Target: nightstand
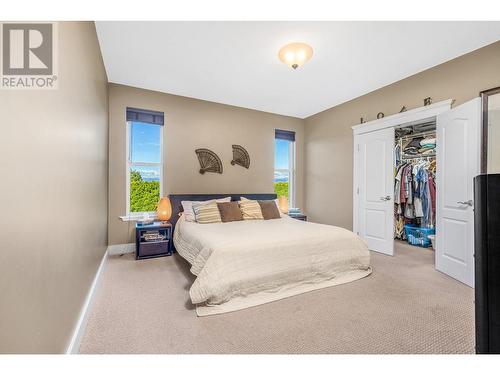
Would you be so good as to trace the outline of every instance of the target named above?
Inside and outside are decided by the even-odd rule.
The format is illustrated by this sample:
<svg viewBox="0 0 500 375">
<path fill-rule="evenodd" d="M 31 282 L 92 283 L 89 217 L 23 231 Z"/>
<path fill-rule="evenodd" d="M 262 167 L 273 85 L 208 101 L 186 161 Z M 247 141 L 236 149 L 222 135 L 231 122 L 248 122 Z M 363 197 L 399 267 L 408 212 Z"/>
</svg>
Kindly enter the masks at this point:
<svg viewBox="0 0 500 375">
<path fill-rule="evenodd" d="M 303 221 L 307 221 L 307 216 L 305 214 L 299 213 L 289 213 L 288 215 L 292 218 Z"/>
<path fill-rule="evenodd" d="M 142 225 L 138 223 L 136 225 L 136 259 L 143 259 L 159 257 L 172 255 L 172 225 L 168 222 L 155 222 L 151 224 Z"/>
</svg>

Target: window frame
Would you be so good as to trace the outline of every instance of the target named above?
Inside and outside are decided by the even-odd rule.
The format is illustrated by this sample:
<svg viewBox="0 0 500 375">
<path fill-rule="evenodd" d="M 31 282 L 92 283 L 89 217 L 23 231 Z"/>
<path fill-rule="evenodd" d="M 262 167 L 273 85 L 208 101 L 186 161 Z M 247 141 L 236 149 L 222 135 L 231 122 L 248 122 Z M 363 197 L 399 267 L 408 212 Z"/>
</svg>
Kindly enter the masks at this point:
<svg viewBox="0 0 500 375">
<path fill-rule="evenodd" d="M 289 160 L 289 169 L 281 169 L 274 167 L 274 172 L 287 172 L 289 177 L 289 182 L 288 191 L 289 195 L 288 197 L 289 207 L 295 207 L 296 197 L 296 142 L 294 141 L 287 140 L 288 144 Z M 280 139 L 275 137 L 275 143 L 274 156 L 276 159 L 276 140 Z M 274 174 L 273 179 L 274 181 Z"/>
<path fill-rule="evenodd" d="M 160 163 L 136 162 L 132 162 L 131 157 L 131 130 L 133 122 L 142 123 L 139 121 L 127 121 L 126 128 L 126 199 L 126 219 L 131 220 L 142 218 L 145 214 L 149 214 L 149 216 L 155 216 L 157 211 L 134 212 L 130 212 L 130 170 L 132 166 L 153 166 L 160 167 L 160 185 L 159 200 L 163 195 L 163 184 L 164 186 L 163 177 L 164 156 L 163 143 L 163 130 L 164 126 L 161 125 L 144 123 L 144 124 L 152 126 L 160 126 Z"/>
</svg>

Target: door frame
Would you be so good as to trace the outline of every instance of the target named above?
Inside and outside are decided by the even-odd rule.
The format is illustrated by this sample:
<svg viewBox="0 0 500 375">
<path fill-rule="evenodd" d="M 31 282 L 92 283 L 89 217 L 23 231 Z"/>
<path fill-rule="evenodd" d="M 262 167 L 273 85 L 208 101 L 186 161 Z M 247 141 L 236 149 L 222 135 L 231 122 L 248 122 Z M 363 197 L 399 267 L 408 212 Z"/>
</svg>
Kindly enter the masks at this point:
<svg viewBox="0 0 500 375">
<path fill-rule="evenodd" d="M 482 144 L 481 157 L 481 174 L 487 174 L 488 170 L 487 168 L 488 150 L 488 123 L 489 119 L 488 116 L 489 112 L 488 107 L 488 102 L 489 96 L 495 95 L 500 93 L 500 86 L 491 89 L 485 90 L 480 92 L 481 103 L 482 109 L 482 124 L 481 128 L 482 132 L 481 139 Z"/>
<path fill-rule="evenodd" d="M 448 111 L 452 108 L 453 99 L 449 99 L 425 106 L 424 106 L 371 121 L 352 126 L 354 142 L 353 153 L 354 153 L 353 172 L 353 232 L 359 234 L 358 221 L 358 194 L 359 188 L 358 184 L 359 164 L 359 142 L 357 136 L 363 134 L 380 130 L 392 127 L 395 128 L 403 126 L 407 126 L 416 125 L 430 120 L 436 117 L 440 114 Z"/>
</svg>

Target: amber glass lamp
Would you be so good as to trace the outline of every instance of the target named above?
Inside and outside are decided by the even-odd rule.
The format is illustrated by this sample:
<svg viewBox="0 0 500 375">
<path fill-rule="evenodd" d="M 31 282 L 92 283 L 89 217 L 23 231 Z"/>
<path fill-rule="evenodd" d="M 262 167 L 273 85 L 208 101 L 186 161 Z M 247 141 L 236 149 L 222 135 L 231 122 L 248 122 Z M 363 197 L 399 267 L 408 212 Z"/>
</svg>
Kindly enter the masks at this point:
<svg viewBox="0 0 500 375">
<path fill-rule="evenodd" d="M 278 205 L 281 212 L 287 214 L 288 212 L 288 198 L 285 196 L 280 196 L 278 199 Z"/>
<path fill-rule="evenodd" d="M 172 214 L 172 208 L 171 203 L 168 197 L 162 197 L 158 203 L 157 206 L 157 217 L 160 221 L 164 221 L 164 222 L 169 220 Z"/>
</svg>

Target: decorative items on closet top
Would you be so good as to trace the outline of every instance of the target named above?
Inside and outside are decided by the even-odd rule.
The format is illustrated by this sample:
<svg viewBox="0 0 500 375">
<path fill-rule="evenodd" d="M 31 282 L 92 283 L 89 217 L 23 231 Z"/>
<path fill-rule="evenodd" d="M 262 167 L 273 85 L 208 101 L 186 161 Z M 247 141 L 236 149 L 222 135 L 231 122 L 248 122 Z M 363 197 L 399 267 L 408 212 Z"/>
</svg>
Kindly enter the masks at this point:
<svg viewBox="0 0 500 375">
<path fill-rule="evenodd" d="M 407 240 L 404 226 L 410 224 L 426 228 L 435 228 L 435 206 L 436 194 L 435 179 L 436 165 L 435 154 L 436 134 L 435 130 L 426 132 L 411 134 L 404 134 L 406 128 L 400 128 L 397 133 L 398 138 L 395 148 L 395 190 L 394 194 L 395 212 L 395 238 Z M 406 133 L 411 133 L 409 128 Z"/>
</svg>

